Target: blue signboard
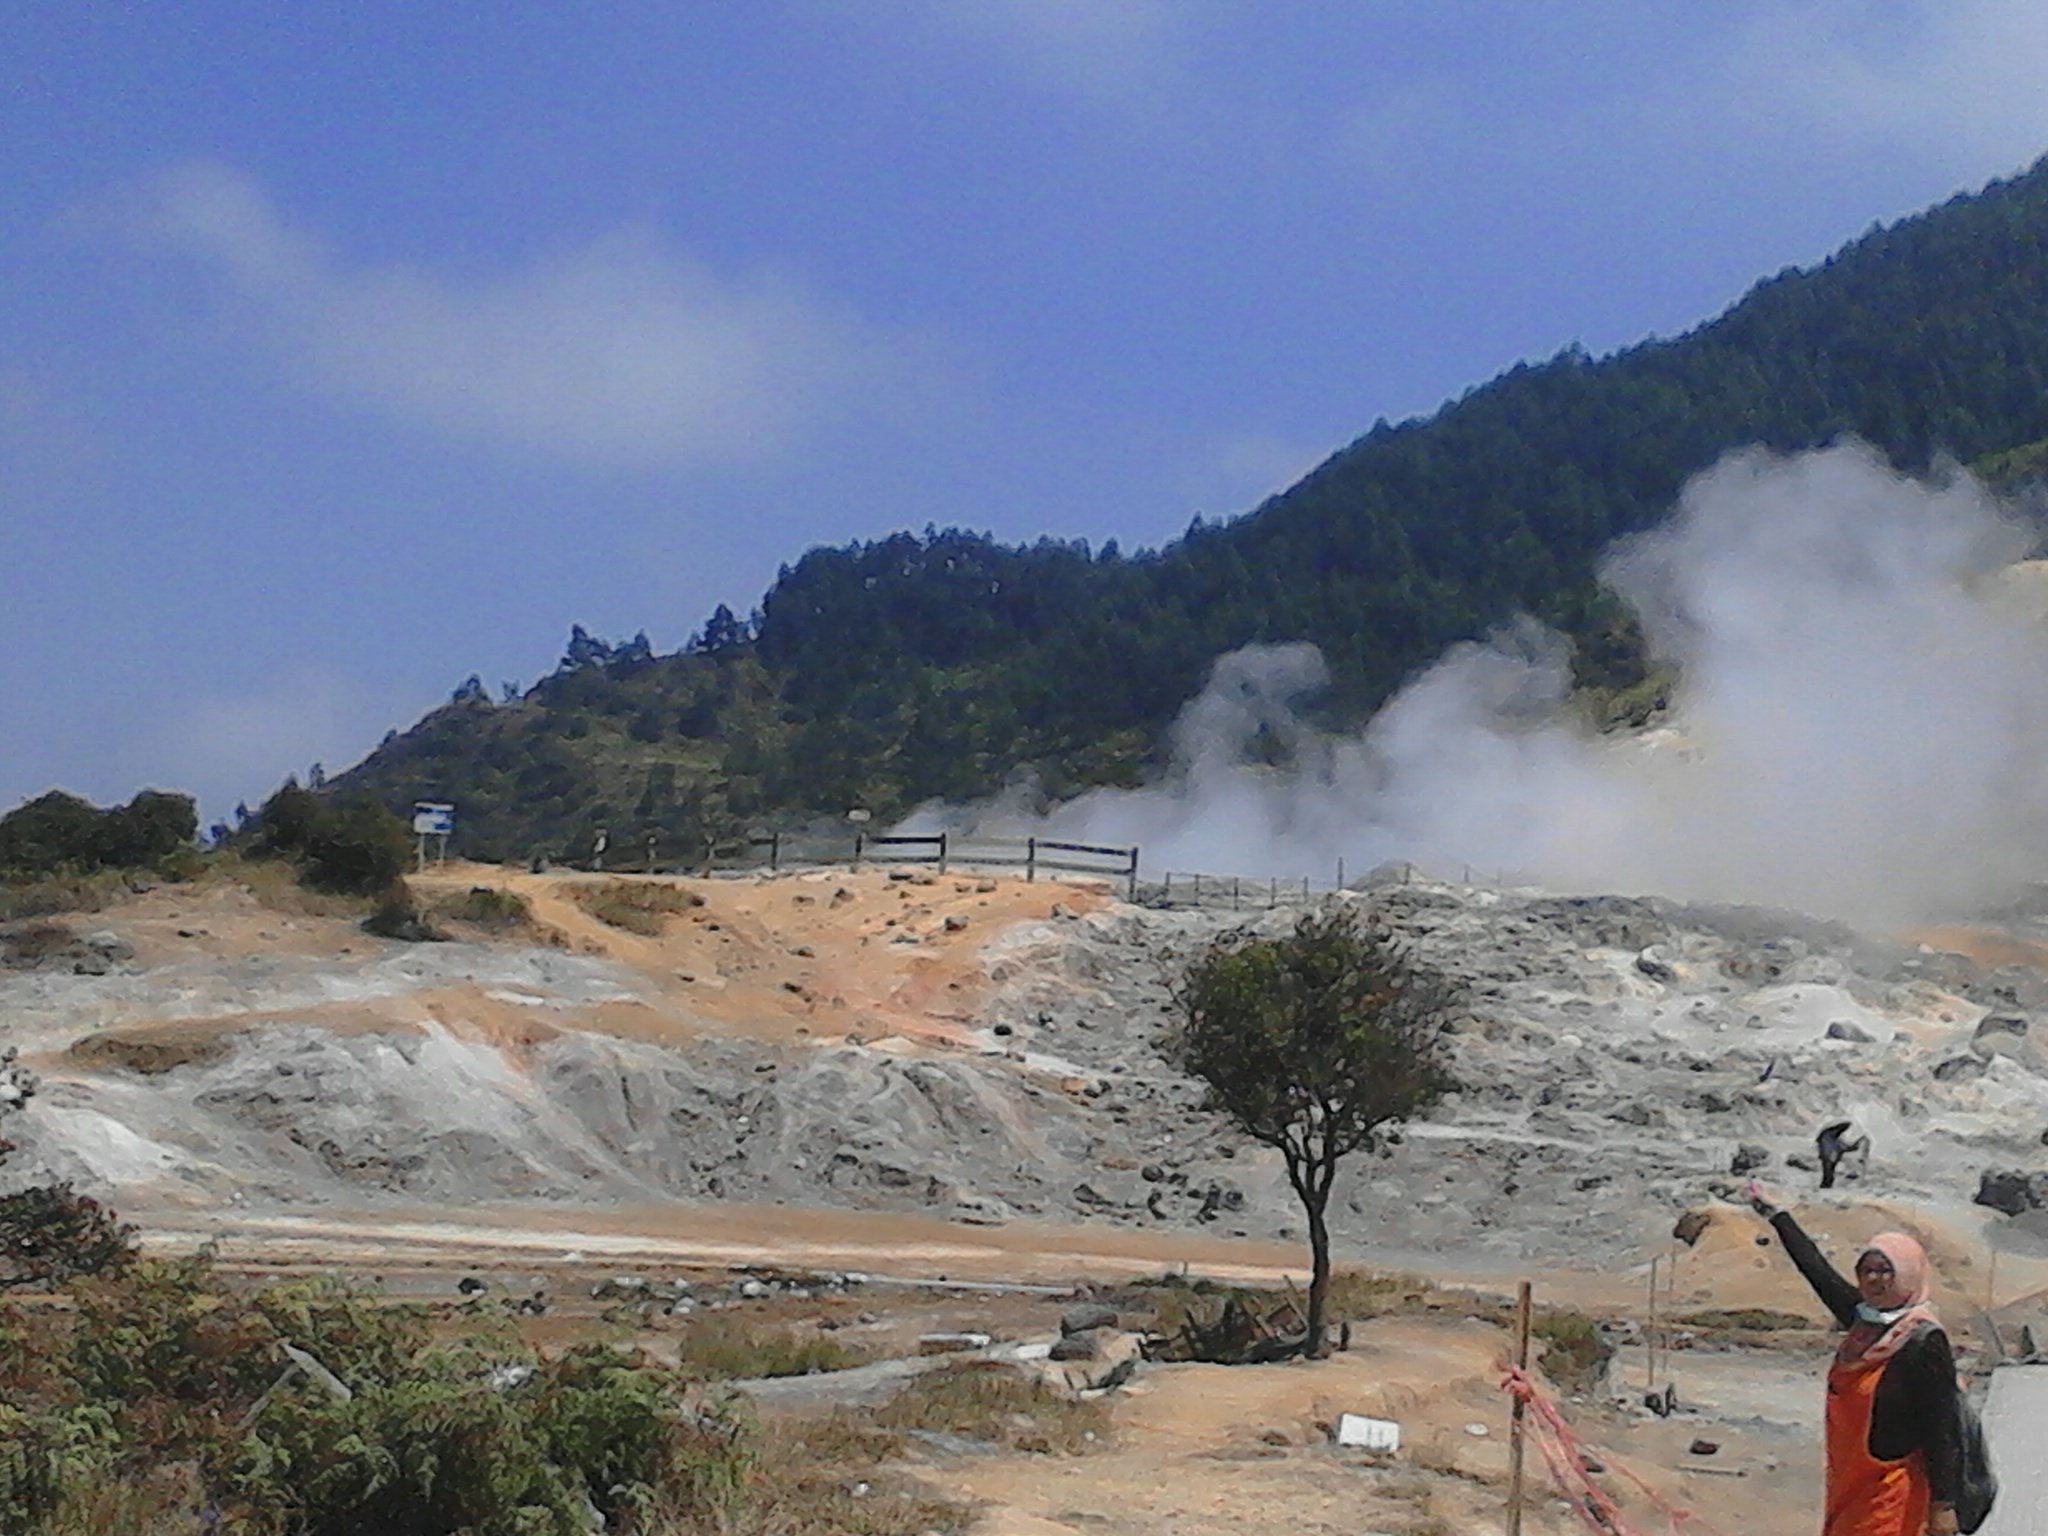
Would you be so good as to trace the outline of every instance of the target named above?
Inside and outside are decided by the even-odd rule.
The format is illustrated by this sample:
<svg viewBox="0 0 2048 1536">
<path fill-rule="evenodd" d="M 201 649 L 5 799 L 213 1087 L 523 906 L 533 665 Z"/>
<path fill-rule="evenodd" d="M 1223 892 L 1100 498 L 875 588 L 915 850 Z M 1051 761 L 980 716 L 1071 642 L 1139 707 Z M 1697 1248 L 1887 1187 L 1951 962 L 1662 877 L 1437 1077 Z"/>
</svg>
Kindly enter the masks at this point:
<svg viewBox="0 0 2048 1536">
<path fill-rule="evenodd" d="M 412 818 L 412 829 L 415 834 L 423 836 L 450 836 L 454 830 L 455 808 L 452 803 L 430 802 L 415 802 Z"/>
</svg>

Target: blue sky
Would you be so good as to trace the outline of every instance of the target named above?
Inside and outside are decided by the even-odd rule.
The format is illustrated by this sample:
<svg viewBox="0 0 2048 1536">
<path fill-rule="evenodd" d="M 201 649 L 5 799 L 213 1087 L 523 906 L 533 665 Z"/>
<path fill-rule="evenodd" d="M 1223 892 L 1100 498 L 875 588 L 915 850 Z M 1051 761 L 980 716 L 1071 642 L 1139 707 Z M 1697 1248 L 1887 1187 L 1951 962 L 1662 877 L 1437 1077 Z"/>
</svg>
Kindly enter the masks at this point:
<svg viewBox="0 0 2048 1536">
<path fill-rule="evenodd" d="M 475 674 L 527 684 L 554 665 L 571 623 L 674 650 L 720 601 L 744 612 L 805 547 L 935 524 L 1156 545 L 1202 515 L 1239 514 L 1381 418 L 1420 414 L 1516 361 L 1578 342 L 1597 353 L 1708 319 L 1760 278 L 2048 152 L 2048 9 L 2036 1 L 1304 0 L 705 0 L 572 8 L 468 3 L 85 5 L 15 0 L 0 65 L 0 808 L 56 785 L 108 802 L 148 785 L 196 790 L 215 816 L 317 760 L 336 771 Z"/>
</svg>

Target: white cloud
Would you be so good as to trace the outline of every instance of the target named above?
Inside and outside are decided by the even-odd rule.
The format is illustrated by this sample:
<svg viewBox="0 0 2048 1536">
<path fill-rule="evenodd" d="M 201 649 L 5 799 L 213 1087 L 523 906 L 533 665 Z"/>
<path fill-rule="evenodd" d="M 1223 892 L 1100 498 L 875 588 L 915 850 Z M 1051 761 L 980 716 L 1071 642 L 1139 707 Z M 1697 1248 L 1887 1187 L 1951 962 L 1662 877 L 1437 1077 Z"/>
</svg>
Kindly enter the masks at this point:
<svg viewBox="0 0 2048 1536">
<path fill-rule="evenodd" d="M 319 239 L 292 227 L 253 178 L 218 164 L 192 162 L 159 177 L 150 189 L 145 227 L 156 239 L 199 260 L 225 280 L 259 337 L 305 378 L 341 397 L 369 405 L 399 421 L 588 463 L 642 467 L 747 459 L 771 453 L 824 424 L 918 411 L 944 371 L 927 342 L 864 320 L 783 271 L 722 274 L 649 232 L 625 230 L 479 278 L 406 265 L 350 265 Z"/>
<path fill-rule="evenodd" d="M 968 0 L 930 0 L 923 8 L 933 22 L 994 50 L 1040 80 L 1096 100 L 1126 100 L 1147 94 L 1162 75 L 1172 73 L 1182 62 L 1186 11 L 1163 0 Z"/>
<path fill-rule="evenodd" d="M 2048 94 L 2040 84 L 2048 50 L 2048 9 L 2035 0 L 1933 0 L 1903 8 L 1866 1 L 1860 4 L 1774 6 L 1736 32 L 1718 64 L 1725 108 L 1799 125 L 1841 143 L 1890 146 L 1910 153 L 1975 165 L 1991 162 L 2017 167 L 2048 149 Z"/>
</svg>

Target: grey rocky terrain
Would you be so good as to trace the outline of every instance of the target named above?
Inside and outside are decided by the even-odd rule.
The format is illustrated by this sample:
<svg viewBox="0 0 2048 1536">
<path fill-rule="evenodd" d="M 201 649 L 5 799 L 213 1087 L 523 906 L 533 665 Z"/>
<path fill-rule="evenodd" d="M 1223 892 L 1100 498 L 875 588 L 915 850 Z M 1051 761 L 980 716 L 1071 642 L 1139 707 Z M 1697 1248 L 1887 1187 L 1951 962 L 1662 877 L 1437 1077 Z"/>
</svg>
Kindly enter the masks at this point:
<svg viewBox="0 0 2048 1536">
<path fill-rule="evenodd" d="M 88 965 L 0 971 L 0 1030 L 43 1079 L 37 1100 L 7 1128 L 23 1150 L 6 1171 L 16 1181 L 50 1171 L 113 1197 L 125 1212 L 222 1208 L 279 1213 L 515 1201 L 594 1205 L 668 1198 L 919 1212 L 972 1223 L 1056 1220 L 1294 1238 L 1301 1222 L 1275 1159 L 1200 1110 L 1201 1090 L 1165 1065 L 1157 1037 L 1171 1017 L 1169 978 L 1193 950 L 1236 922 L 1279 929 L 1295 917 L 1117 905 L 979 934 L 982 983 L 963 1025 L 971 1045 L 947 1049 L 836 1035 L 781 1041 L 699 1029 L 669 1040 L 605 1029 L 593 1010 L 633 1003 L 656 1015 L 677 1005 L 631 965 L 531 944 L 354 942 L 345 953 L 134 959 L 113 913 Z M 1332 1212 L 1341 1250 L 1386 1261 L 1486 1270 L 1638 1254 L 1667 1237 L 1679 1212 L 1742 1183 L 1742 1170 L 1808 1190 L 1814 1130 L 1847 1117 L 1873 1137 L 1868 1168 L 1850 1165 L 1850 1193 L 2004 1224 L 1970 1203 L 1984 1171 L 2040 1168 L 2048 1111 L 2048 976 L 1774 912 L 1622 897 L 1571 898 L 1410 880 L 1333 897 L 1372 904 L 1469 994 L 1455 1043 L 1463 1089 L 1384 1154 L 1348 1166 Z M 112 1027 L 206 1025 L 166 1054 L 92 1048 Z M 519 1037 L 464 1028 L 463 1001 L 535 1023 Z M 2018 945 L 2034 925 L 2024 908 L 2001 916 Z"/>
</svg>

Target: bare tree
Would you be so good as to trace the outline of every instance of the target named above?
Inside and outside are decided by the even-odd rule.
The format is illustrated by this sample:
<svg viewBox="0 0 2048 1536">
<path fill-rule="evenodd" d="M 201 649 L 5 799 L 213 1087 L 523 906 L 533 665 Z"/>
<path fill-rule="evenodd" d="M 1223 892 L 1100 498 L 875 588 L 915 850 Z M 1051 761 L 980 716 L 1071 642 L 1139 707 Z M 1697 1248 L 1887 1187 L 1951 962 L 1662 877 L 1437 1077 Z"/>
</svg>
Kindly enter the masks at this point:
<svg viewBox="0 0 2048 1536">
<path fill-rule="evenodd" d="M 1217 939 L 1190 964 L 1176 991 L 1181 1019 L 1167 1044 L 1175 1063 L 1208 1086 L 1211 1104 L 1248 1136 L 1281 1152 L 1289 1179 L 1306 1213 L 1313 1263 L 1304 1353 L 1320 1352 L 1331 1261 L 1326 1209 L 1339 1163 L 1353 1152 L 1376 1149 L 1385 1133 L 1455 1087 L 1446 1057 L 1445 1027 L 1459 1000 L 1455 988 L 1439 974 L 1421 967 L 1381 921 L 1344 904 L 1305 912 L 1289 934 L 1267 939 L 1244 930 Z"/>
</svg>

